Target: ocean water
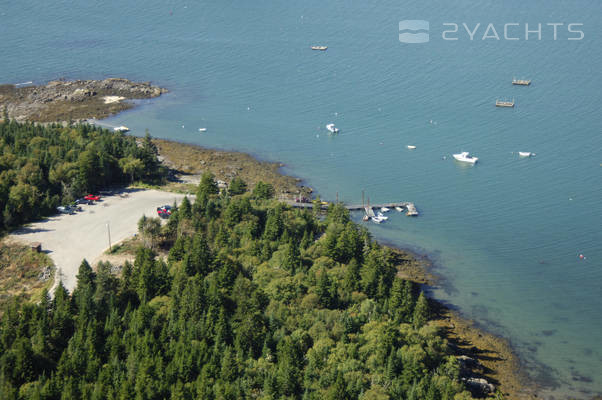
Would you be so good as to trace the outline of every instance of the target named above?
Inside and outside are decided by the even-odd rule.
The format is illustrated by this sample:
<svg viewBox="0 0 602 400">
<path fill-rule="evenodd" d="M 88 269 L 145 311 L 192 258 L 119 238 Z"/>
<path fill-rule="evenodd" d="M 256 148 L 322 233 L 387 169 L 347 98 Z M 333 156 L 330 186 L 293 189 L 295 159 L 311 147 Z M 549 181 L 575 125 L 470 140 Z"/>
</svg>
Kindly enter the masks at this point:
<svg viewBox="0 0 602 400">
<path fill-rule="evenodd" d="M 602 33 L 602 4 L 598 0 L 477 2 L 458 0 L 435 3 L 385 0 L 378 2 L 308 0 L 300 4 L 279 2 L 185 1 L 57 2 L 0 2 L 1 82 L 43 82 L 60 77 L 79 78 L 127 77 L 168 87 L 171 93 L 104 122 L 110 125 L 128 125 L 137 136 L 149 129 L 152 135 L 216 148 L 240 150 L 287 164 L 283 171 L 304 178 L 323 198 L 359 202 L 363 189 L 372 202 L 414 201 L 422 214 L 416 220 L 394 213 L 385 225 L 368 225 L 378 239 L 430 255 L 443 282 L 432 293 L 487 329 L 509 339 L 524 362 L 525 370 L 543 387 L 542 398 L 590 397 L 602 391 L 602 131 Z M 421 44 L 399 43 L 399 22 L 403 20 L 429 20 L 431 41 Z M 481 158 L 476 166 L 459 165 L 450 154 L 466 150 Z M 515 109 L 494 108 L 496 98 L 516 99 Z M 584 31 L 583 40 L 569 40 L 568 23 L 583 23 L 571 29 Z M 457 23 L 456 41 L 443 40 L 442 32 L 454 28 L 444 23 Z M 531 87 L 511 86 L 512 77 L 533 79 Z M 324 125 L 333 122 L 342 130 L 337 137 L 328 136 Z M 501 40 L 481 38 L 490 22 Z M 525 40 L 526 23 L 531 31 L 542 23 L 541 41 L 534 32 Z M 327 52 L 310 51 L 313 44 L 329 45 Z M 517 151 L 535 151 L 536 157 L 519 158 Z M 504 40 L 504 25 L 508 22 L 509 36 L 520 40 Z M 550 23 L 560 23 L 555 41 Z M 463 23 L 472 31 L 479 25 L 472 41 Z M 405 148 L 410 144 L 418 146 L 413 152 Z"/>
</svg>

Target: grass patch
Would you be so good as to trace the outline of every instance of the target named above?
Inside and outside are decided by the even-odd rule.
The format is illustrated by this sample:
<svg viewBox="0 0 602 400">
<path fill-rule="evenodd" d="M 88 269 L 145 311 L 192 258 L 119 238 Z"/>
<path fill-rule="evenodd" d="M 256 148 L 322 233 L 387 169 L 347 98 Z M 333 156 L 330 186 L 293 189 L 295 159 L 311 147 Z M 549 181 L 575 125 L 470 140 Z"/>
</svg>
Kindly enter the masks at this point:
<svg viewBox="0 0 602 400">
<path fill-rule="evenodd" d="M 0 243 L 0 309 L 15 297 L 24 301 L 38 301 L 44 288 L 48 289 L 52 286 L 54 279 L 54 264 L 47 254 L 33 251 L 29 246 L 15 243 L 11 243 L 6 240 Z"/>
<path fill-rule="evenodd" d="M 137 235 L 136 236 L 128 239 L 123 240 L 123 241 L 112 246 L 111 250 L 106 250 L 104 254 L 112 255 L 116 255 L 135 254 L 137 249 L 140 245 L 141 241 Z"/>
</svg>

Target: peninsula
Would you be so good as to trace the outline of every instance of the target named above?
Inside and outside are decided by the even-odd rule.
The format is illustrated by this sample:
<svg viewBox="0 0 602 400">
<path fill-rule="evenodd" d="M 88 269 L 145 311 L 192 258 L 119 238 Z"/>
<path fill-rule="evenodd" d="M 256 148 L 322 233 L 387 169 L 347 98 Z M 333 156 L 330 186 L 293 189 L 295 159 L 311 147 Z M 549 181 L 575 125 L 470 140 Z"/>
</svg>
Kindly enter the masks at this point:
<svg viewBox="0 0 602 400">
<path fill-rule="evenodd" d="M 35 85 L 25 86 L 10 84 L 0 85 L 0 110 L 4 110 L 10 119 L 20 122 L 36 122 L 43 123 L 77 121 L 82 121 L 88 119 L 103 119 L 120 112 L 134 107 L 133 103 L 126 100 L 154 98 L 168 91 L 153 85 L 149 82 L 133 82 L 127 79 L 119 78 L 108 78 L 103 80 L 55 80 L 43 85 Z"/>
</svg>

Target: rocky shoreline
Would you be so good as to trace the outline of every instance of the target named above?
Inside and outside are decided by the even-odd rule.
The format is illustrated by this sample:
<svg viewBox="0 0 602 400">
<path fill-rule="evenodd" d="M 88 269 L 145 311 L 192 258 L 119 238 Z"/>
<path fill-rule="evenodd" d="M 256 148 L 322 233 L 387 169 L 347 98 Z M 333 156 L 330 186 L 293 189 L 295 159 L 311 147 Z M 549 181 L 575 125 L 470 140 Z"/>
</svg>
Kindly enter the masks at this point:
<svg viewBox="0 0 602 400">
<path fill-rule="evenodd" d="M 450 352 L 457 357 L 461 365 L 461 377 L 474 394 L 483 396 L 490 395 L 498 391 L 504 395 L 506 399 L 519 399 L 528 400 L 537 399 L 537 388 L 528 379 L 527 375 L 521 369 L 520 361 L 507 340 L 476 327 L 475 322 L 465 318 L 442 303 L 432 298 L 429 301 L 433 314 L 433 321 L 447 340 Z M 427 257 L 405 250 L 386 245 L 390 249 L 398 267 L 398 276 L 428 287 L 437 285 L 438 277 L 430 272 L 432 264 Z"/>
<path fill-rule="evenodd" d="M 0 85 L 0 110 L 7 112 L 9 118 L 22 122 L 26 121 L 43 123 L 58 122 L 81 121 L 88 119 L 102 119 L 133 107 L 133 103 L 126 100 L 153 98 L 167 92 L 167 90 L 153 85 L 149 82 L 133 82 L 127 79 L 119 78 L 108 78 L 103 80 L 56 80 L 40 86 L 19 86 L 11 84 Z"/>
</svg>

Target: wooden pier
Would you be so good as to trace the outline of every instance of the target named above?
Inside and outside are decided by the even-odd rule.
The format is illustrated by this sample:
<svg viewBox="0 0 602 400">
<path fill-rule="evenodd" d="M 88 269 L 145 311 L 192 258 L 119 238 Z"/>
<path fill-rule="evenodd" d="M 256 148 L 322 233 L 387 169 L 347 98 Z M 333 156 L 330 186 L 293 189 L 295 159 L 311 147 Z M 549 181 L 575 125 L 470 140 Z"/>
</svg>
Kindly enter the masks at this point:
<svg viewBox="0 0 602 400">
<path fill-rule="evenodd" d="M 367 214 L 370 207 L 370 209 L 374 208 L 379 209 L 384 207 L 392 209 L 399 207 L 405 210 L 407 216 L 418 216 L 419 214 L 416 207 L 414 203 L 408 202 L 399 202 L 395 203 L 388 203 L 367 205 L 350 205 L 342 204 L 345 208 L 351 211 L 359 211 L 364 210 Z M 298 208 L 313 208 L 313 203 L 305 203 L 297 202 L 290 200 L 286 200 L 285 203 L 293 207 Z M 326 210 L 331 203 L 327 202 L 321 202 L 320 206 L 322 210 Z"/>
</svg>

